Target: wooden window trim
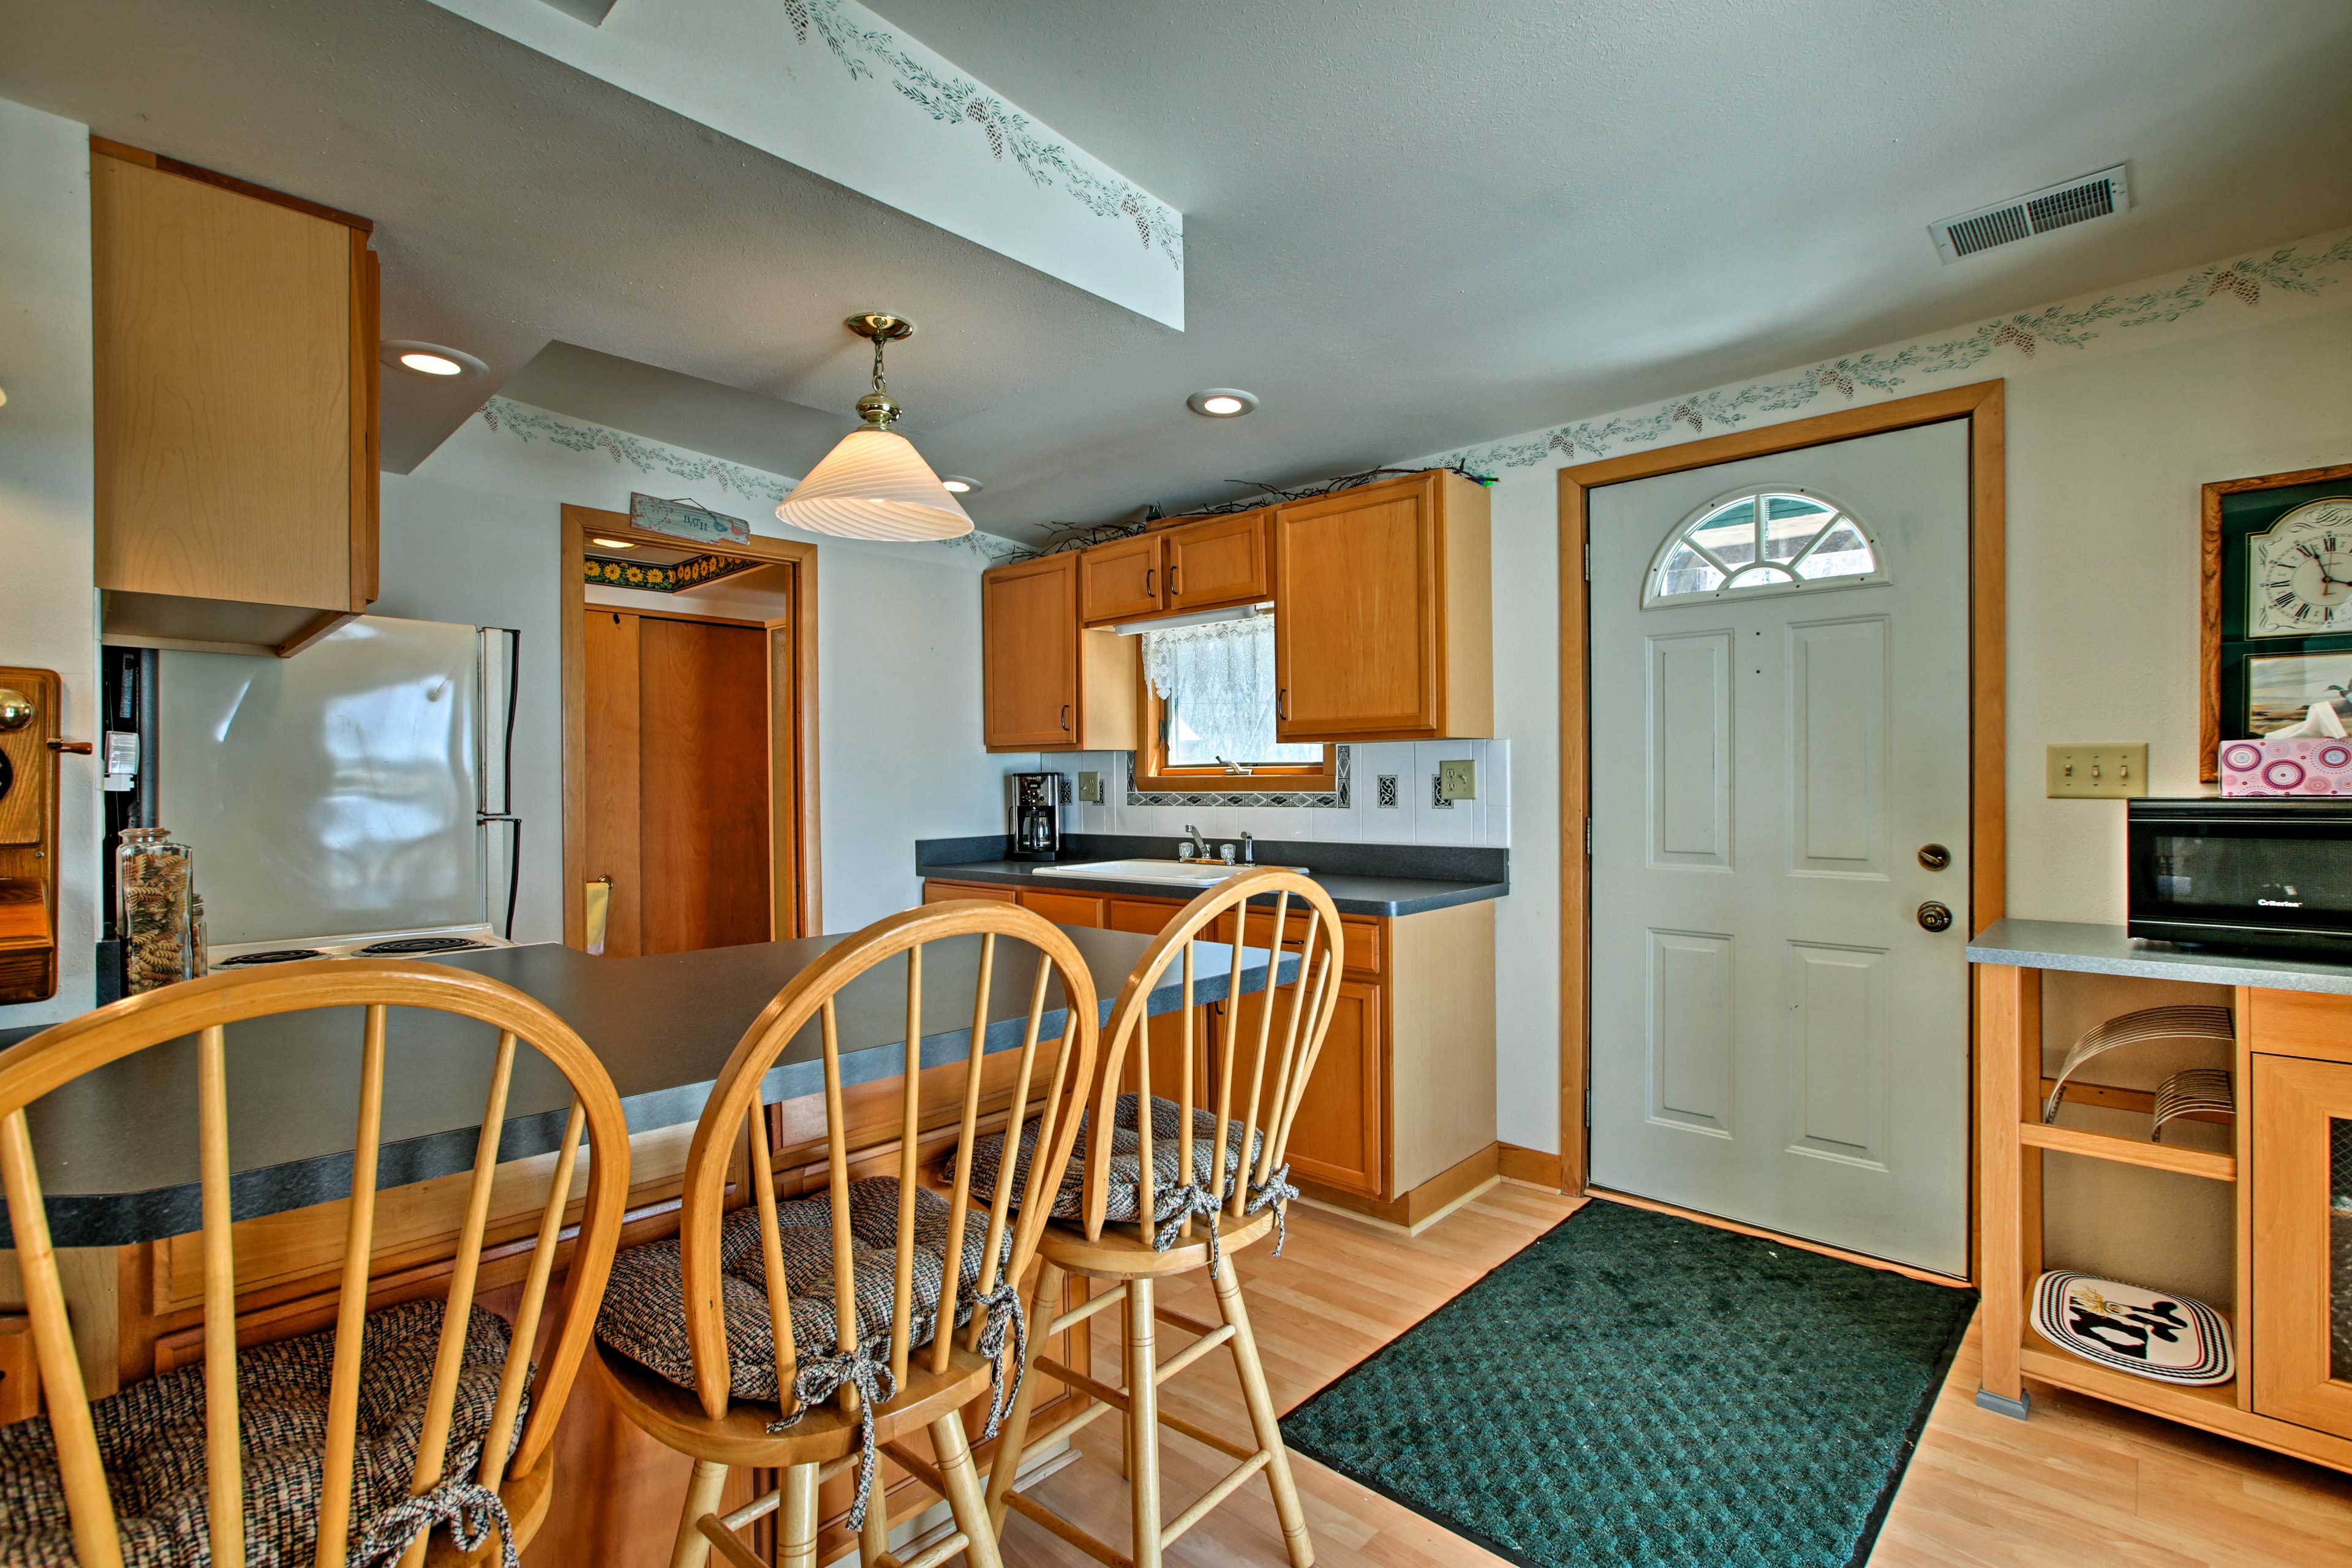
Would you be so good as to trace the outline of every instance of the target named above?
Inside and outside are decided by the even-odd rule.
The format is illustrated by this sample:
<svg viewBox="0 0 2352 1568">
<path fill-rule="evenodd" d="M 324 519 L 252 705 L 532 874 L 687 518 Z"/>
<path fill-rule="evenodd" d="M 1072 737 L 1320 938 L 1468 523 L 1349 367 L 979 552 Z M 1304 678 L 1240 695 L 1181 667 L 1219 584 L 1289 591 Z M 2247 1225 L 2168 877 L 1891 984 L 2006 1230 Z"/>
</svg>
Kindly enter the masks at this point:
<svg viewBox="0 0 2352 1568">
<path fill-rule="evenodd" d="M 1167 765 L 1163 742 L 1164 702 L 1151 689 L 1149 675 L 1139 668 L 1139 710 L 1142 719 L 1142 731 L 1135 755 L 1133 786 L 1139 793 L 1330 793 L 1337 790 L 1336 745 L 1325 743 L 1321 764 L 1261 764 L 1246 774 L 1232 774 L 1216 766 L 1171 768 Z"/>
</svg>

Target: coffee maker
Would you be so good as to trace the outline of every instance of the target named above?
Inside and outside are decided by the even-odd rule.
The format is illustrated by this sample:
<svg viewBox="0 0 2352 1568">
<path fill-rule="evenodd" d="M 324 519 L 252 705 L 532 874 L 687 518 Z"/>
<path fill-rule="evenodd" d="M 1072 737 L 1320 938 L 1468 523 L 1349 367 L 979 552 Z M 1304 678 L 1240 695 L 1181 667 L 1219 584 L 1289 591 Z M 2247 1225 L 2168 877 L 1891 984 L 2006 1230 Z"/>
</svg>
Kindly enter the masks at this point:
<svg viewBox="0 0 2352 1568">
<path fill-rule="evenodd" d="M 1059 813 L 1062 774 L 1051 772 L 1011 774 L 1013 787 L 1011 858 L 1017 860 L 1053 861 L 1057 858 L 1061 838 Z"/>
</svg>

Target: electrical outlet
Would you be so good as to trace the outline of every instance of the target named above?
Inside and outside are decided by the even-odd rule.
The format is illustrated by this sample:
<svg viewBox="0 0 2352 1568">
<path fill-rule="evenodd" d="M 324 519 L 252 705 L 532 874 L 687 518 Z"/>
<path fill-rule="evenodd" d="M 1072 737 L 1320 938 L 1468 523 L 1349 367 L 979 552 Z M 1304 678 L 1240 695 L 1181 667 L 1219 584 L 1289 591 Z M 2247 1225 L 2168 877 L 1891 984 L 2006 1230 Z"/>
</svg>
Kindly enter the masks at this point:
<svg viewBox="0 0 2352 1568">
<path fill-rule="evenodd" d="M 1081 803 L 1102 805 L 1104 797 L 1102 774 L 1096 771 L 1080 771 L 1077 775 L 1077 798 Z"/>
<path fill-rule="evenodd" d="M 1440 761 L 1438 776 L 1438 799 L 1446 802 L 1473 799 L 1476 797 L 1475 763 L 1474 759 Z"/>
<path fill-rule="evenodd" d="M 2048 798 L 2120 798 L 2147 795 L 2147 747 L 2146 743 L 2100 743 L 2092 742 L 2048 746 L 2046 768 Z"/>
</svg>

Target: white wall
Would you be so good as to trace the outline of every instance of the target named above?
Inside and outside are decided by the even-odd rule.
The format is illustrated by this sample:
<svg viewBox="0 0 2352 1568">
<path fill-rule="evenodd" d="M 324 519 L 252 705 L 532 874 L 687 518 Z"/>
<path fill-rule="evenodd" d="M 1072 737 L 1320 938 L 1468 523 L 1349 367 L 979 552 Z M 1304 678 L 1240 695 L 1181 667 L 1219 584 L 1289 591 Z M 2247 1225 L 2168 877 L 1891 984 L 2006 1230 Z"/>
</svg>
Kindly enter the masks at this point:
<svg viewBox="0 0 2352 1568">
<path fill-rule="evenodd" d="M 527 816 L 520 937 L 557 941 L 561 926 L 560 744 L 556 656 L 560 508 L 564 503 L 626 511 L 632 491 L 689 499 L 750 522 L 756 532 L 817 543 L 820 870 L 824 929 L 843 932 L 919 900 L 913 863 L 915 839 L 1003 831 L 1005 773 L 1035 767 L 1034 754 L 989 755 L 982 747 L 980 704 L 980 574 L 1002 542 L 889 546 L 822 538 L 785 529 L 772 515 L 790 479 L 497 399 L 409 476 L 384 476 L 383 613 L 522 626 L 525 674 L 517 745 L 518 812 Z"/>
<path fill-rule="evenodd" d="M 1996 377 L 2006 379 L 2008 517 L 2008 913 L 2020 917 L 2116 922 L 2124 912 L 2122 804 L 2044 799 L 2043 751 L 2050 743 L 2147 740 L 2155 794 L 2197 795 L 2199 487 L 2207 480 L 2352 461 L 2352 236 L 2339 233 L 1895 345 L 1424 461 L 1458 458 L 1502 478 L 1493 492 L 1497 728 L 1512 738 L 1513 896 L 1498 909 L 1498 1128 L 1507 1142 L 1557 1150 L 1559 742 L 1557 471 L 1565 465 Z"/>
<path fill-rule="evenodd" d="M 92 546 L 93 447 L 88 127 L 0 100 L 0 664 L 54 668 L 64 687 L 60 732 L 73 739 L 94 739 L 100 715 Z M 99 849 L 101 816 L 96 759 L 68 756 L 60 763 L 58 934 L 62 957 L 58 994 L 48 1002 L 0 1007 L 0 1028 L 39 1025 L 85 1012 L 93 1001 L 94 950 L 100 924 Z"/>
</svg>

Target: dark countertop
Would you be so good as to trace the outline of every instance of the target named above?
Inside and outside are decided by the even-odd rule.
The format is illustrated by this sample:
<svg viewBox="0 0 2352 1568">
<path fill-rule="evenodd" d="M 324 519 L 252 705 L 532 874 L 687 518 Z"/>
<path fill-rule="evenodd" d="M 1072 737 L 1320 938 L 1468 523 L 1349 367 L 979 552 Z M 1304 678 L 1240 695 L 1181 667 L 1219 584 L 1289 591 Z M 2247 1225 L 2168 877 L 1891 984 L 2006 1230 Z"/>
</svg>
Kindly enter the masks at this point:
<svg viewBox="0 0 2352 1568">
<path fill-rule="evenodd" d="M 2132 938 L 2122 926 L 2092 923 L 2006 919 L 1993 922 L 1968 944 L 1967 956 L 1973 963 L 2269 989 L 2352 994 L 2352 965 L 2273 954 L 2212 951 Z"/>
<path fill-rule="evenodd" d="M 1487 847 L 1259 840 L 1256 856 L 1264 864 L 1304 866 L 1346 915 L 1396 917 L 1506 897 L 1509 891 L 1507 849 Z M 1058 868 L 1072 864 L 1134 858 L 1174 859 L 1178 840 L 1140 836 L 1076 834 L 1066 836 L 1057 863 L 1007 859 L 1008 839 L 1003 835 L 919 841 L 916 871 L 924 878 L 1188 901 L 1202 889 L 1198 886 L 1069 877 Z"/>
<path fill-rule="evenodd" d="M 634 958 L 596 958 L 555 943 L 507 948 L 431 960 L 497 977 L 549 1005 L 594 1049 L 616 1084 L 632 1133 L 695 1121 L 741 1034 L 780 989 L 841 936 Z M 28 1114 L 55 1246 L 125 1246 L 200 1229 L 194 1041 L 185 1038 L 153 1047 L 78 1079 L 32 1105 Z M 300 1208 L 349 1195 L 362 1020 L 358 1009 L 338 1007 L 250 1021 L 227 1031 L 233 1214 L 239 1219 Z M 390 1014 L 379 1185 L 414 1183 L 471 1169 L 497 1038 L 488 1026 L 410 1008 Z M 906 1061 L 904 957 L 871 969 L 840 993 L 836 1010 L 845 1084 L 899 1076 Z M 919 1060 L 926 1068 L 967 1057 L 980 939 L 964 936 L 929 945 Z M 572 1095 L 562 1077 L 533 1051 L 518 1055 L 499 1149 L 502 1162 L 549 1152 L 559 1146 Z M 1016 1048 L 1022 1041 L 1037 954 L 1024 943 L 1000 944 L 984 1049 Z M 1150 937 L 1076 928 L 1068 931 L 1091 972 L 1102 1020 Z M 814 1026 L 789 1045 L 762 1087 L 769 1101 L 823 1092 L 822 1050 Z M 1206 942 L 1196 947 L 1197 1002 L 1226 997 L 1229 949 Z M 1244 949 L 1242 991 L 1265 989 L 1265 950 Z M 1150 994 L 1153 1015 L 1181 1006 L 1180 971 Z M 1050 996 L 1044 1037 L 1058 1036 L 1065 1015 L 1058 984 Z M 1297 957 L 1285 954 L 1282 980 L 1296 976 Z M 13 1245 L 0 1212 L 0 1246 Z"/>
<path fill-rule="evenodd" d="M 1499 898 L 1508 893 L 1508 883 L 1455 881 L 1426 879 L 1309 872 L 1310 877 L 1324 887 L 1341 913 L 1366 916 L 1402 916 Z M 925 868 L 926 877 L 991 884 L 1041 887 L 1076 892 L 1188 900 L 1203 889 L 1167 883 L 1073 877 L 1058 873 L 1054 864 L 997 860 Z M 1280 863 L 1279 846 L 1262 846 L 1270 862 Z"/>
</svg>

